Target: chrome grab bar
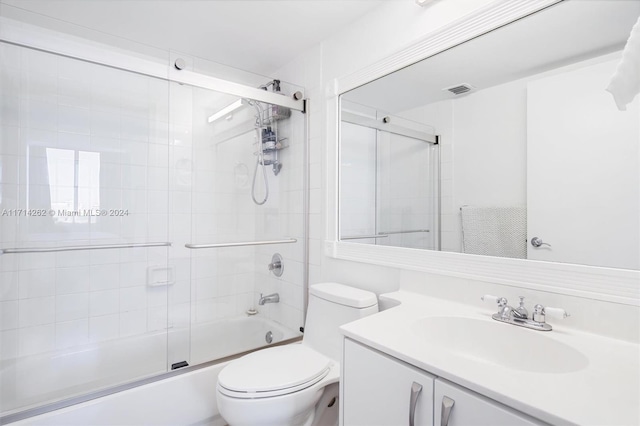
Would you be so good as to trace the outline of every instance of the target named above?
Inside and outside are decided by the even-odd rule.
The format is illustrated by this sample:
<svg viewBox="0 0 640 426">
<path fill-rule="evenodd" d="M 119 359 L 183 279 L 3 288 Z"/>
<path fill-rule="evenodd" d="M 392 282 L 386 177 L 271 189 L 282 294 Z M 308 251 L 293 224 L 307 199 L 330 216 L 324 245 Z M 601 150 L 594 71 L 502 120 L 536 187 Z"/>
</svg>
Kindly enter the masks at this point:
<svg viewBox="0 0 640 426">
<path fill-rule="evenodd" d="M 404 233 L 426 233 L 431 232 L 427 229 L 416 229 L 416 230 L 396 231 L 384 232 L 380 232 L 377 234 L 382 235 L 402 234 Z"/>
<path fill-rule="evenodd" d="M 385 235 L 361 235 L 359 236 L 352 236 L 342 237 L 339 239 L 344 240 L 352 240 L 359 239 L 378 238 L 386 238 L 389 236 Z"/>
<path fill-rule="evenodd" d="M 294 243 L 298 240 L 294 238 L 286 238 L 288 239 L 276 240 L 257 241 L 239 242 L 218 243 L 212 244 L 185 244 L 185 247 L 189 249 L 198 249 L 215 248 L 230 247 L 247 246 L 266 245 L 275 244 Z"/>
<path fill-rule="evenodd" d="M 168 247 L 173 244 L 170 242 L 155 242 L 151 243 L 141 243 L 119 244 L 92 245 L 86 246 L 71 246 L 51 247 L 13 248 L 0 249 L 0 254 L 13 254 L 36 253 L 58 252 L 69 251 L 92 250 L 108 249 L 131 248 L 156 247 Z"/>
</svg>

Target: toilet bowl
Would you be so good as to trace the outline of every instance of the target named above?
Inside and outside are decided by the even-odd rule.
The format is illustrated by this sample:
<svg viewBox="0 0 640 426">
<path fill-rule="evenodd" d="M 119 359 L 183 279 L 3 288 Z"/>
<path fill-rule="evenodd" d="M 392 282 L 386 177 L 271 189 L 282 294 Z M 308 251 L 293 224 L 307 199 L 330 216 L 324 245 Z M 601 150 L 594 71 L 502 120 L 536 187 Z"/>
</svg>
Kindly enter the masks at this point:
<svg viewBox="0 0 640 426">
<path fill-rule="evenodd" d="M 322 283 L 311 286 L 305 333 L 302 343 L 269 348 L 251 353 L 229 363 L 219 374 L 217 388 L 217 402 L 220 413 L 230 426 L 284 426 L 337 425 L 339 366 L 342 342 L 339 326 L 379 311 L 375 294 L 336 283 Z"/>
</svg>

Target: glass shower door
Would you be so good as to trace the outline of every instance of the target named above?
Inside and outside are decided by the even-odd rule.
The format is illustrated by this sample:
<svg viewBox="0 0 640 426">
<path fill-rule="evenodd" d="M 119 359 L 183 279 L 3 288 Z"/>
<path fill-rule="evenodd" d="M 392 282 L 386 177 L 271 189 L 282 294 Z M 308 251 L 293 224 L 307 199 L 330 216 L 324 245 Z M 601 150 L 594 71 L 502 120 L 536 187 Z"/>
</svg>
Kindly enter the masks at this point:
<svg viewBox="0 0 640 426">
<path fill-rule="evenodd" d="M 170 327 L 169 340 L 169 364 L 184 363 L 191 365 L 205 363 L 299 336 L 304 319 L 304 188 L 305 152 L 304 115 L 300 112 L 279 110 L 276 106 L 184 84 L 172 83 L 170 88 L 171 108 L 170 167 L 170 238 L 173 242 L 170 263 L 175 266 L 178 279 L 169 294 Z M 275 252 L 283 257 L 284 271 L 279 277 L 267 269 Z M 258 305 L 261 294 L 279 293 L 279 303 Z M 282 82 L 282 91 L 293 89 Z M 207 62 L 198 60 L 201 67 L 206 68 Z M 258 81 L 269 82 L 265 77 L 254 78 Z M 275 143 L 267 146 L 268 137 Z M 274 119 L 278 110 L 282 116 Z"/>
<path fill-rule="evenodd" d="M 167 370 L 167 294 L 171 279 L 168 263 L 168 82 L 153 78 L 0 42 L 1 77 L 0 148 L 0 305 L 0 414 L 7 414 L 147 377 Z"/>
<path fill-rule="evenodd" d="M 377 184 L 376 227 L 378 234 L 387 236 L 376 240 L 376 244 L 419 249 L 438 249 L 438 204 L 439 200 L 438 187 L 439 182 L 438 167 L 438 145 L 434 145 L 418 139 L 398 134 L 377 130 L 376 176 Z"/>
</svg>

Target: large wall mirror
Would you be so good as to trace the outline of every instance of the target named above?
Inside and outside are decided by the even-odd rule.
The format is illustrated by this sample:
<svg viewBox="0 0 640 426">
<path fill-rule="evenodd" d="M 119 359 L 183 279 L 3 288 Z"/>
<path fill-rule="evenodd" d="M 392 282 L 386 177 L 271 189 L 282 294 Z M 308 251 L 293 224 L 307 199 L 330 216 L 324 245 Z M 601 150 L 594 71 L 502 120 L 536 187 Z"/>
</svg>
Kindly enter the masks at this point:
<svg viewBox="0 0 640 426">
<path fill-rule="evenodd" d="M 538 260 L 632 270 L 640 270 L 640 101 L 638 96 L 621 111 L 607 88 L 622 59 L 626 42 L 640 15 L 640 1 L 564 1 L 347 92 L 340 96 L 339 237 L 346 242 Z"/>
</svg>

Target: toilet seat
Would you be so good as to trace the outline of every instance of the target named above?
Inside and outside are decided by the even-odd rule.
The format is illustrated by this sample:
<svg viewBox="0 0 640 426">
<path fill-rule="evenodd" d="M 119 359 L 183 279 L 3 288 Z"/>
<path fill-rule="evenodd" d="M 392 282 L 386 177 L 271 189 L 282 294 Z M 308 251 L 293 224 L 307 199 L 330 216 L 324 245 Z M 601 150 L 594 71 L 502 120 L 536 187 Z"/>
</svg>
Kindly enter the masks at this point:
<svg viewBox="0 0 640 426">
<path fill-rule="evenodd" d="M 269 348 L 249 354 L 232 362 L 221 371 L 218 378 L 218 386 L 219 392 L 227 396 L 244 399 L 265 398 L 289 394 L 305 389 L 319 382 L 329 373 L 332 362 L 329 358 L 302 344 Z"/>
</svg>

